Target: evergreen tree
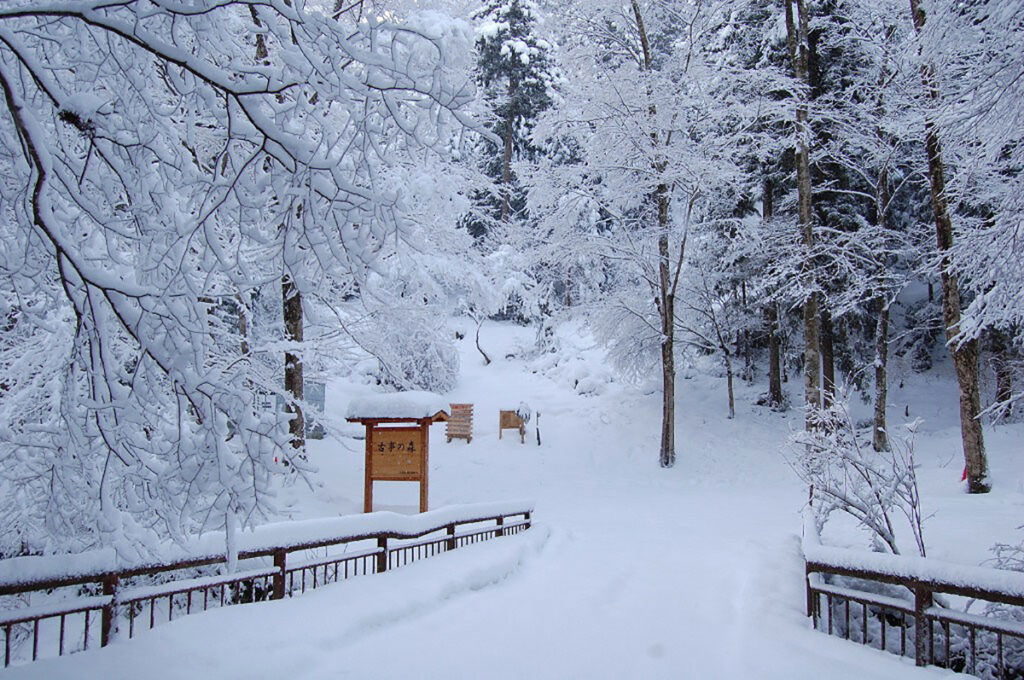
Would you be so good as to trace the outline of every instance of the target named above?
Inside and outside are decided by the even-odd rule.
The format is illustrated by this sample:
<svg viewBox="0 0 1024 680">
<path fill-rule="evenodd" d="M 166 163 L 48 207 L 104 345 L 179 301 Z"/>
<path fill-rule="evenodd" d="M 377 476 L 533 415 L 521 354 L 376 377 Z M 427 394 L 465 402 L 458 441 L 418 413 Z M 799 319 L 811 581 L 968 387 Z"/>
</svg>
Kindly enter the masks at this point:
<svg viewBox="0 0 1024 680">
<path fill-rule="evenodd" d="M 496 193 L 479 193 L 476 198 L 479 213 L 468 225 L 470 232 L 479 239 L 489 231 L 488 225 L 496 221 L 507 223 L 525 219 L 525 192 L 518 183 L 513 166 L 516 161 L 533 161 L 541 151 L 529 140 L 537 117 L 552 104 L 555 86 L 558 78 L 553 58 L 553 46 L 536 35 L 537 7 L 533 0 L 490 0 L 472 17 L 477 20 L 478 82 L 493 119 L 488 127 L 500 141 L 483 138 L 479 152 L 483 159 L 484 172 L 498 185 Z"/>
</svg>

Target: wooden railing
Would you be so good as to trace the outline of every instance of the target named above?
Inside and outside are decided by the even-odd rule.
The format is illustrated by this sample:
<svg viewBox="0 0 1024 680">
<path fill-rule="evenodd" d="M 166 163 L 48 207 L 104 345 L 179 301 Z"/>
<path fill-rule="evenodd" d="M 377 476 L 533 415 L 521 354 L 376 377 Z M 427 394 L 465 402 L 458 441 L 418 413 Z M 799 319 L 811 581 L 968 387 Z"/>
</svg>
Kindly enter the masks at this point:
<svg viewBox="0 0 1024 680">
<path fill-rule="evenodd" d="M 816 630 L 913 658 L 918 666 L 934 665 L 982 677 L 1017 678 L 1024 676 L 1024 621 L 967 613 L 948 606 L 949 596 L 1010 607 L 1024 607 L 1024 573 L 958 565 L 930 559 L 873 553 L 823 546 L 812 518 L 805 514 L 803 546 L 805 559 L 807 612 Z"/>
<path fill-rule="evenodd" d="M 61 565 L 61 557 L 24 557 L 0 561 L 0 598 L 9 601 L 30 594 L 46 600 L 45 604 L 0 610 L 0 627 L 4 635 L 4 668 L 15 662 L 88 649 L 91 643 L 106 646 L 125 622 L 129 639 L 140 624 L 152 629 L 158 622 L 212 607 L 282 598 L 357 575 L 375 574 L 490 538 L 520 533 L 531 526 L 532 507 L 528 504 L 487 504 L 447 508 L 409 517 L 385 513 L 272 525 L 244 535 L 236 559 L 246 567 L 230 573 L 194 577 L 196 570 L 226 565 L 227 557 L 194 547 L 185 557 L 156 564 L 121 565 L 103 553 L 69 556 L 67 565 Z M 211 545 L 224 540 L 223 534 L 204 537 L 199 545 Z M 80 624 L 69 647 L 68 628 Z M 143 584 L 132 583 L 149 578 L 167 582 Z M 326 554 L 310 557 L 307 552 L 322 550 Z M 346 551 L 329 554 L 340 545 Z M 29 648 L 17 655 L 18 646 Z"/>
</svg>

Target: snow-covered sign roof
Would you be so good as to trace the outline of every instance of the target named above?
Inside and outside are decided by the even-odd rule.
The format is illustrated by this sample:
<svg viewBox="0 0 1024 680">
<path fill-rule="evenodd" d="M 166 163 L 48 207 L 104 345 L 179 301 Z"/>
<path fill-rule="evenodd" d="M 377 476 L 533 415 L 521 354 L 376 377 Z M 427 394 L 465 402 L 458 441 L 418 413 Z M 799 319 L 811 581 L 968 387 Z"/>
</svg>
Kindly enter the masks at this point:
<svg viewBox="0 0 1024 680">
<path fill-rule="evenodd" d="M 351 421 L 359 420 L 396 419 L 418 419 L 431 418 L 437 420 L 447 420 L 448 415 L 447 410 L 448 405 L 444 398 L 435 393 L 424 391 L 408 391 L 393 393 L 377 394 L 352 400 L 349 405 L 346 418 Z"/>
</svg>

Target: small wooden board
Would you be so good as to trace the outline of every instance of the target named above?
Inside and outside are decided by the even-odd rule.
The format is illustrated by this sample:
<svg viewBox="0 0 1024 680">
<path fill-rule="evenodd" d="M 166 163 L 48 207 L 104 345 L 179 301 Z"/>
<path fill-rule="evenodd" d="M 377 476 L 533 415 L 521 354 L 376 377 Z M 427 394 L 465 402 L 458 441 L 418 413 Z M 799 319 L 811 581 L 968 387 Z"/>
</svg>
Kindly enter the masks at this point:
<svg viewBox="0 0 1024 680">
<path fill-rule="evenodd" d="M 455 438 L 462 438 L 471 444 L 472 436 L 473 404 L 458 404 L 450 403 L 451 414 L 446 424 L 446 432 L 447 442 L 450 443 Z"/>
</svg>

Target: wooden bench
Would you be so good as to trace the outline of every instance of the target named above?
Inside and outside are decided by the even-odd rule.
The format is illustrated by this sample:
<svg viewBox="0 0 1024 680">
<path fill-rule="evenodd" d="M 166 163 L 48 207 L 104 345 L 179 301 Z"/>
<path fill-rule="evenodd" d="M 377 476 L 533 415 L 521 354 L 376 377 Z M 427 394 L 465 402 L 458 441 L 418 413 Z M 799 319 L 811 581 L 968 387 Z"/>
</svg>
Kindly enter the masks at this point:
<svg viewBox="0 0 1024 680">
<path fill-rule="evenodd" d="M 472 436 L 472 430 L 473 408 L 473 404 L 461 404 L 451 403 L 451 414 L 446 426 L 446 432 L 447 442 L 449 443 L 456 438 L 462 438 L 471 444 Z"/>
</svg>

